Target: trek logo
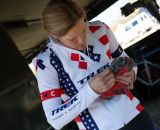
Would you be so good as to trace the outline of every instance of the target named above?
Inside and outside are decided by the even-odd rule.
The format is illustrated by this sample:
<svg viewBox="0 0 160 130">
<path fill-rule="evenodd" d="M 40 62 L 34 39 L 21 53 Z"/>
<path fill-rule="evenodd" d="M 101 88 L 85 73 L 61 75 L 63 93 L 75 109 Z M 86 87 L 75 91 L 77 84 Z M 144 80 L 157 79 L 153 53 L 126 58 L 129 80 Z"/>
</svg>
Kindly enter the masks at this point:
<svg viewBox="0 0 160 130">
<path fill-rule="evenodd" d="M 95 72 L 93 72 L 87 76 L 76 83 L 78 83 L 83 84 L 85 80 L 87 81 L 96 74 Z M 106 69 L 108 66 L 109 68 L 109 63 L 107 63 L 107 64 L 98 69 L 97 72 L 98 73 L 100 73 Z"/>
<path fill-rule="evenodd" d="M 74 102 L 78 100 L 77 95 L 75 97 L 70 100 L 70 101 L 58 108 L 52 111 L 52 117 L 53 115 L 58 113 L 66 108 L 67 108 L 73 104 Z"/>
</svg>

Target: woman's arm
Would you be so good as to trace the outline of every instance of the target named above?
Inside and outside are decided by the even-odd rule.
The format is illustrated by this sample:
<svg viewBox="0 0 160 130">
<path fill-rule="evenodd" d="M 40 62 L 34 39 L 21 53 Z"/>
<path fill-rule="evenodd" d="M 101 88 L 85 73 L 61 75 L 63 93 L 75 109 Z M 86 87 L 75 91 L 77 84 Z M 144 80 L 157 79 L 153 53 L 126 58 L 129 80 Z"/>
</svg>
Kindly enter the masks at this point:
<svg viewBox="0 0 160 130">
<path fill-rule="evenodd" d="M 70 122 L 76 117 L 84 110 L 94 102 L 99 96 L 98 94 L 93 91 L 88 83 L 86 83 L 83 87 L 76 95 L 71 98 L 68 97 L 68 99 L 64 104 L 62 101 L 61 96 L 64 94 L 62 89 L 60 87 L 59 82 L 58 75 L 55 69 L 53 67 L 52 71 L 49 66 L 48 68 L 43 61 L 39 63 L 42 65 L 38 65 L 34 63 L 37 69 L 36 76 L 41 97 L 42 103 L 43 108 L 48 122 L 56 129 L 60 129 Z"/>
<path fill-rule="evenodd" d="M 109 39 L 109 44 L 111 56 L 114 58 L 123 57 L 128 57 L 128 56 L 122 48 L 115 37 L 113 33 L 108 27 L 108 26 L 103 23 L 104 28 L 106 29 L 106 33 Z M 137 66 L 133 67 L 130 72 L 124 73 L 124 75 L 119 77 L 117 77 L 116 81 L 119 82 L 123 83 L 130 86 L 127 87 L 130 89 L 134 88 L 133 87 L 133 84 L 136 78 L 137 72 Z"/>
</svg>

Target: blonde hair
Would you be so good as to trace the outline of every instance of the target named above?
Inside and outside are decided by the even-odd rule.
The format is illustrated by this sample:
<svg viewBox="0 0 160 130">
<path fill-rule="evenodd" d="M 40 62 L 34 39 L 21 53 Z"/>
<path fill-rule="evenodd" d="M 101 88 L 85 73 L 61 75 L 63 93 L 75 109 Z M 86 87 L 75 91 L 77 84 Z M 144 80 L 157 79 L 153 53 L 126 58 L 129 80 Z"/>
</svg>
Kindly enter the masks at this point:
<svg viewBox="0 0 160 130">
<path fill-rule="evenodd" d="M 55 35 L 55 36 L 59 36 L 59 37 L 63 36 L 76 24 L 78 20 L 86 16 L 84 11 L 81 7 L 71 0 L 50 0 L 44 9 L 42 15 L 42 21 L 44 29 L 49 33 L 51 33 Z"/>
</svg>

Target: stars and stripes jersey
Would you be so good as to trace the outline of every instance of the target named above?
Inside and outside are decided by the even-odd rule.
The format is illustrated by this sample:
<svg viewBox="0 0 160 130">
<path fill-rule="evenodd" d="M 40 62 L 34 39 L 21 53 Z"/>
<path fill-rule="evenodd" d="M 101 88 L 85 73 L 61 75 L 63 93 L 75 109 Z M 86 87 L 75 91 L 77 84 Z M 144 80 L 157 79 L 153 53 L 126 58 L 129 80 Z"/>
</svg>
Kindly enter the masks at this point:
<svg viewBox="0 0 160 130">
<path fill-rule="evenodd" d="M 143 108 L 138 100 L 128 91 L 127 93 L 112 97 L 110 100 L 101 98 L 99 95 L 92 90 L 87 81 L 95 75 L 95 74 L 99 73 L 108 68 L 113 59 L 122 56 L 127 56 L 127 55 L 117 42 L 111 30 L 103 23 L 99 21 L 94 21 L 96 22 L 86 23 L 87 33 L 87 51 L 84 53 L 64 46 L 60 43 L 54 39 L 49 37 L 48 43 L 41 53 L 33 59 L 33 63 L 35 67 L 36 71 L 36 76 L 38 83 L 39 90 L 43 108 L 48 122 L 56 129 L 60 129 L 68 123 L 75 119 L 77 123 L 80 130 L 118 130 L 133 119 L 137 115 L 143 110 Z M 136 66 L 134 69 L 136 74 L 137 69 Z"/>
</svg>

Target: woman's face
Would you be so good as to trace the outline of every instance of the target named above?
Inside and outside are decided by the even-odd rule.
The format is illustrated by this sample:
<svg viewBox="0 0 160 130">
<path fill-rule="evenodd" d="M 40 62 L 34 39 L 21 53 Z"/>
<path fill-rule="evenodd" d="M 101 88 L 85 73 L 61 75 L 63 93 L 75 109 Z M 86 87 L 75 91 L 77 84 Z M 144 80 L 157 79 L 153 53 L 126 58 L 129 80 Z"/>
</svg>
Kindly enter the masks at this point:
<svg viewBox="0 0 160 130">
<path fill-rule="evenodd" d="M 83 18 L 79 20 L 74 27 L 71 28 L 68 32 L 68 33 L 63 36 L 59 38 L 59 41 L 65 46 L 69 48 L 76 49 L 74 50 L 79 50 L 81 51 L 86 49 L 86 42 L 87 38 L 86 23 L 84 22 L 84 18 Z"/>
</svg>

